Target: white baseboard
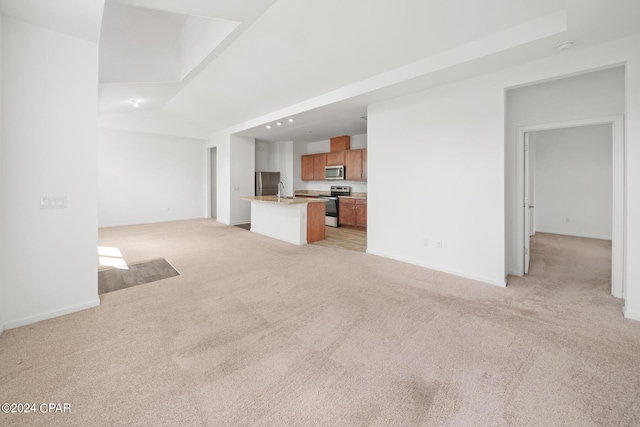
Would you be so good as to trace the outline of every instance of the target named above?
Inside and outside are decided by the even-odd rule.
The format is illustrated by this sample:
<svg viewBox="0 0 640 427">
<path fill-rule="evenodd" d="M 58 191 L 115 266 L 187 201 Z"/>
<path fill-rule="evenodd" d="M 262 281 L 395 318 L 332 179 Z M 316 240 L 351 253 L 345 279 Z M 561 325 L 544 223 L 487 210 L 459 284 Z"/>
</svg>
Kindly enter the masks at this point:
<svg viewBox="0 0 640 427">
<path fill-rule="evenodd" d="M 640 312 L 636 311 L 628 310 L 625 305 L 623 309 L 623 314 L 625 318 L 636 321 L 640 321 Z"/>
<path fill-rule="evenodd" d="M 164 219 L 148 220 L 142 221 L 121 223 L 101 224 L 97 225 L 99 229 L 104 228 L 120 227 L 138 225 L 145 225 L 165 223 L 194 220 L 201 219 L 210 219 L 210 217 L 188 217 L 180 218 Z"/>
<path fill-rule="evenodd" d="M 1 326 L 0 329 L 11 329 L 27 325 L 41 321 L 61 316 L 83 310 L 96 307 L 100 305 L 100 299 L 96 298 L 95 300 L 88 301 L 84 303 L 63 308 L 64 309 L 55 310 L 37 315 L 24 318 L 8 322 Z"/>
<path fill-rule="evenodd" d="M 365 251 L 370 254 L 379 256 L 426 268 L 437 271 L 465 278 L 496 286 L 503 287 L 507 286 L 506 278 L 502 280 L 496 280 L 470 274 L 454 270 L 445 269 L 435 266 L 430 265 L 425 263 L 421 263 L 411 260 L 377 251 L 368 249 Z"/>
</svg>

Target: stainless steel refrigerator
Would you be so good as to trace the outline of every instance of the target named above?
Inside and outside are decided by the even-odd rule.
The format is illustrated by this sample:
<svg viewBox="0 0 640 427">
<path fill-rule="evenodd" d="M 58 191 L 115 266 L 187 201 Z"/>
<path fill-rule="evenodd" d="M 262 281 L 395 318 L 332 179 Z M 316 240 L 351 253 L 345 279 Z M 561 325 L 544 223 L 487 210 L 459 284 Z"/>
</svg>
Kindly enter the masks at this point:
<svg viewBox="0 0 640 427">
<path fill-rule="evenodd" d="M 280 181 L 280 172 L 255 172 L 255 196 L 273 195 L 277 195 L 278 191 L 278 185 Z"/>
</svg>

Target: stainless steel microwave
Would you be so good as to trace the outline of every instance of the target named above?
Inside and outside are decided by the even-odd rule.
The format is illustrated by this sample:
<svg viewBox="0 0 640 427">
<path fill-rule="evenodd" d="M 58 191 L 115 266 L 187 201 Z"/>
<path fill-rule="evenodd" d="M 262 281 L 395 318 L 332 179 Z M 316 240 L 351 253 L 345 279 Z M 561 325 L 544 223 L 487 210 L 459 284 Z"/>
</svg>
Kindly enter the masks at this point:
<svg viewBox="0 0 640 427">
<path fill-rule="evenodd" d="M 336 165 L 332 166 L 325 166 L 325 179 L 328 180 L 343 180 L 345 179 L 344 170 L 344 165 Z"/>
</svg>

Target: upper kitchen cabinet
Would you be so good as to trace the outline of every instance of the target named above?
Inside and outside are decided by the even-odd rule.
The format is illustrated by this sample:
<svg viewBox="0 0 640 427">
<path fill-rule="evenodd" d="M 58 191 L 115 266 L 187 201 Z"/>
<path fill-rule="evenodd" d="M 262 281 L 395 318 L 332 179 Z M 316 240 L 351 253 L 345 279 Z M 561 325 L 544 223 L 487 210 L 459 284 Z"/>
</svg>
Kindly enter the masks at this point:
<svg viewBox="0 0 640 427">
<path fill-rule="evenodd" d="M 344 165 L 345 180 L 360 181 L 367 181 L 367 149 L 363 148 L 350 150 L 350 136 L 342 136 L 330 138 L 330 152 L 311 154 L 301 156 L 301 180 L 306 181 L 326 181 L 325 166 L 340 166 Z"/>
<path fill-rule="evenodd" d="M 327 157 L 326 153 L 313 154 L 314 160 L 314 180 L 325 180 L 325 167 L 327 164 Z"/>
<path fill-rule="evenodd" d="M 330 150 L 331 152 L 338 151 L 342 151 L 349 150 L 350 148 L 350 136 L 346 135 L 342 136 L 330 138 Z"/>
<path fill-rule="evenodd" d="M 301 178 L 303 181 L 314 180 L 314 155 L 301 155 Z"/>
<path fill-rule="evenodd" d="M 327 159 L 327 166 L 345 165 L 345 151 L 331 151 L 333 152 L 326 153 Z"/>
<path fill-rule="evenodd" d="M 365 181 L 367 180 L 367 150 L 368 149 L 364 148 L 360 151 L 362 151 L 362 180 Z"/>
<path fill-rule="evenodd" d="M 345 176 L 346 180 L 352 180 L 359 181 L 367 179 L 367 168 L 366 164 L 367 160 L 367 148 L 362 148 L 364 149 L 350 150 L 346 151 L 345 156 Z"/>
<path fill-rule="evenodd" d="M 327 153 L 318 153 L 320 154 L 302 155 L 301 158 L 301 178 L 303 181 L 320 180 L 325 180 L 325 167 L 327 164 Z"/>
</svg>

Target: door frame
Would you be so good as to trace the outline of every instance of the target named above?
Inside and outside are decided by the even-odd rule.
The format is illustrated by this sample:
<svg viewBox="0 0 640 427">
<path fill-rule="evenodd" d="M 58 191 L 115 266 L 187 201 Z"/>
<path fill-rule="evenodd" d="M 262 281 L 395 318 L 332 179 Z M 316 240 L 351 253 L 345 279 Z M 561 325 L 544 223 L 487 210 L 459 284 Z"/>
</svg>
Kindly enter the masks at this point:
<svg viewBox="0 0 640 427">
<path fill-rule="evenodd" d="M 524 276 L 524 236 L 525 232 L 524 209 L 524 170 L 525 134 L 540 131 L 604 124 L 612 124 L 613 176 L 612 225 L 612 261 L 611 294 L 618 298 L 626 298 L 626 287 L 625 266 L 626 262 L 625 245 L 625 234 L 626 230 L 625 215 L 625 196 L 626 192 L 625 177 L 625 154 L 624 115 L 619 115 L 535 125 L 517 127 L 516 152 L 516 258 L 517 275 Z"/>
</svg>

